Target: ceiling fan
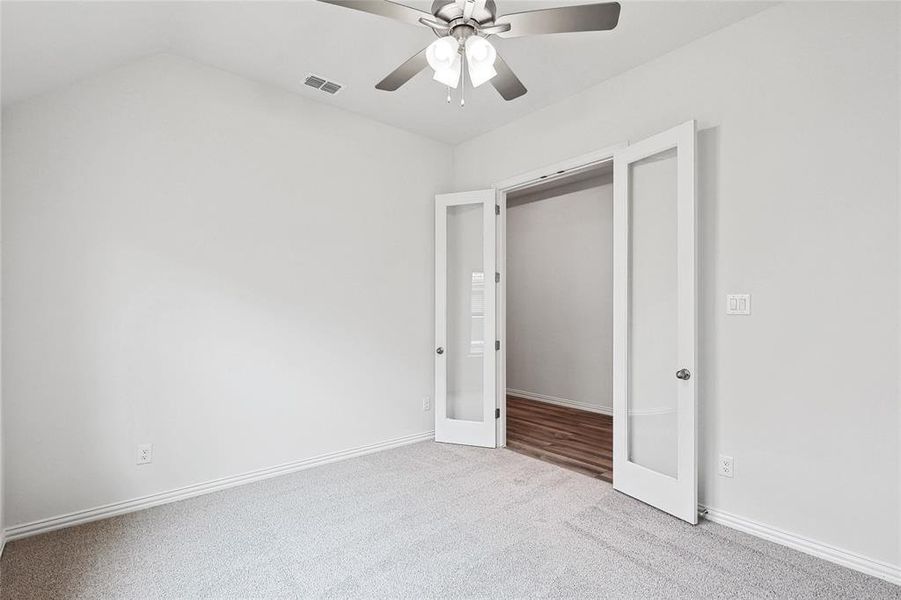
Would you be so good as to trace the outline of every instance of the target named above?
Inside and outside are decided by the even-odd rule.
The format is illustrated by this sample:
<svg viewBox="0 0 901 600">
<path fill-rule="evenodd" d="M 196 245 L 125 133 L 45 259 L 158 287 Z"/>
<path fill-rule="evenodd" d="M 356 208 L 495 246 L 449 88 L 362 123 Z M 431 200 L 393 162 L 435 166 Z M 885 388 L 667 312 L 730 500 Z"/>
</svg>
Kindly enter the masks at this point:
<svg viewBox="0 0 901 600">
<path fill-rule="evenodd" d="M 448 101 L 450 101 L 450 90 L 465 82 L 462 65 L 465 61 L 471 84 L 475 87 L 489 81 L 505 100 L 514 100 L 528 91 L 487 38 L 493 35 L 504 38 L 543 34 L 611 30 L 617 26 L 621 5 L 616 2 L 577 5 L 529 11 L 498 16 L 495 0 L 433 0 L 430 14 L 389 0 L 319 0 L 323 2 L 389 18 L 413 25 L 423 25 L 432 29 L 439 38 L 398 67 L 375 86 L 378 90 L 395 91 L 429 65 L 434 71 L 433 78 L 448 87 Z"/>
</svg>

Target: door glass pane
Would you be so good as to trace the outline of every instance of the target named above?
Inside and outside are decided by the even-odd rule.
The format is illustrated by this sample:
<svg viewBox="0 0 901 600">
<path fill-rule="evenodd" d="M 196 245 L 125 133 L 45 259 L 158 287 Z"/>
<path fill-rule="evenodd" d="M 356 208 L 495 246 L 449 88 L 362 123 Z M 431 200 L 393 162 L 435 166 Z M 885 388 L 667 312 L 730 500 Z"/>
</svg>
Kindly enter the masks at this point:
<svg viewBox="0 0 901 600">
<path fill-rule="evenodd" d="M 630 230 L 630 297 L 628 399 L 628 453 L 629 461 L 671 477 L 677 477 L 677 390 L 676 371 L 680 368 L 677 361 L 677 182 L 676 153 L 673 149 L 631 164 L 629 180 Z"/>
<path fill-rule="evenodd" d="M 485 278 L 483 270 L 483 204 L 467 204 L 447 207 L 447 293 L 447 341 L 446 354 L 447 381 L 446 396 L 447 418 L 472 421 L 483 421 L 483 372 L 485 345 Z"/>
</svg>

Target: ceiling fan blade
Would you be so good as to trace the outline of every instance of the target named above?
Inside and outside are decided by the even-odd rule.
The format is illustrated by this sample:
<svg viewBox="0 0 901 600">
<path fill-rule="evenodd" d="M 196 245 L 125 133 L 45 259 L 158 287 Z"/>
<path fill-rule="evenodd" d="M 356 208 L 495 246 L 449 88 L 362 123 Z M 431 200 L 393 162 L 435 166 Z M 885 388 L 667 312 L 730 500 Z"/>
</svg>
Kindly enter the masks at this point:
<svg viewBox="0 0 901 600">
<path fill-rule="evenodd" d="M 419 23 L 428 27 L 432 29 L 437 33 L 444 35 L 448 35 L 450 32 L 450 28 L 448 24 L 441 21 L 437 19 L 431 19 L 424 17 L 419 18 Z"/>
<path fill-rule="evenodd" d="M 433 14 L 422 11 L 388 0 L 318 0 L 321 2 L 326 3 L 381 16 L 414 25 L 420 25 L 419 19 L 424 17 L 430 19 L 434 19 Z"/>
<path fill-rule="evenodd" d="M 525 94 L 528 91 L 506 62 L 498 55 L 496 58 L 494 65 L 497 75 L 489 81 L 492 85 L 506 101 L 515 99 Z"/>
<path fill-rule="evenodd" d="M 376 89 L 387 91 L 395 91 L 417 74 L 428 66 L 426 55 L 426 49 L 424 49 L 406 61 L 397 68 L 376 85 Z"/>
<path fill-rule="evenodd" d="M 495 35 L 509 31 L 511 29 L 511 25 L 508 23 L 504 23 L 504 24 L 485 26 L 479 28 L 479 33 L 486 36 L 491 35 Z"/>
<path fill-rule="evenodd" d="M 510 31 L 498 33 L 501 38 L 517 37 L 529 35 L 608 30 L 615 28 L 618 22 L 621 7 L 618 2 L 607 3 L 591 4 L 545 9 L 504 15 L 497 18 L 496 24 L 510 23 L 511 27 Z"/>
</svg>

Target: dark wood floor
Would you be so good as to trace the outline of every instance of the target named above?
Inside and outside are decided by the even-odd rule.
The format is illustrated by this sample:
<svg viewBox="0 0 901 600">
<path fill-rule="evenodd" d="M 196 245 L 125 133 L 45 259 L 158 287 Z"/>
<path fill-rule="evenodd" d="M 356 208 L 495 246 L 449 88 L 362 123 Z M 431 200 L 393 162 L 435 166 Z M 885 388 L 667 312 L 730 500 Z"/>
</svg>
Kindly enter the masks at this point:
<svg viewBox="0 0 901 600">
<path fill-rule="evenodd" d="M 530 400 L 507 395 L 507 447 L 512 450 L 574 470 L 612 483 L 613 467 L 612 439 L 613 425 L 611 416 Z"/>
</svg>

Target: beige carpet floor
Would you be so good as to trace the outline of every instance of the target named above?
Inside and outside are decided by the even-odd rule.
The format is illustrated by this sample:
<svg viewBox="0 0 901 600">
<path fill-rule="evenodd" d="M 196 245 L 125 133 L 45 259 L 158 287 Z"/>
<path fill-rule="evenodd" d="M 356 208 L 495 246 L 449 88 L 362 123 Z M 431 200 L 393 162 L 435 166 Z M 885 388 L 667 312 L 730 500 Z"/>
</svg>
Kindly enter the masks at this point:
<svg viewBox="0 0 901 600">
<path fill-rule="evenodd" d="M 610 484 L 505 450 L 487 450 L 422 442 L 136 513 L 9 543 L 0 562 L 0 595 L 3 599 L 312 598 L 473 598 L 860 599 L 901 598 L 899 587 L 706 521 L 695 528 L 611 490 Z"/>
</svg>

